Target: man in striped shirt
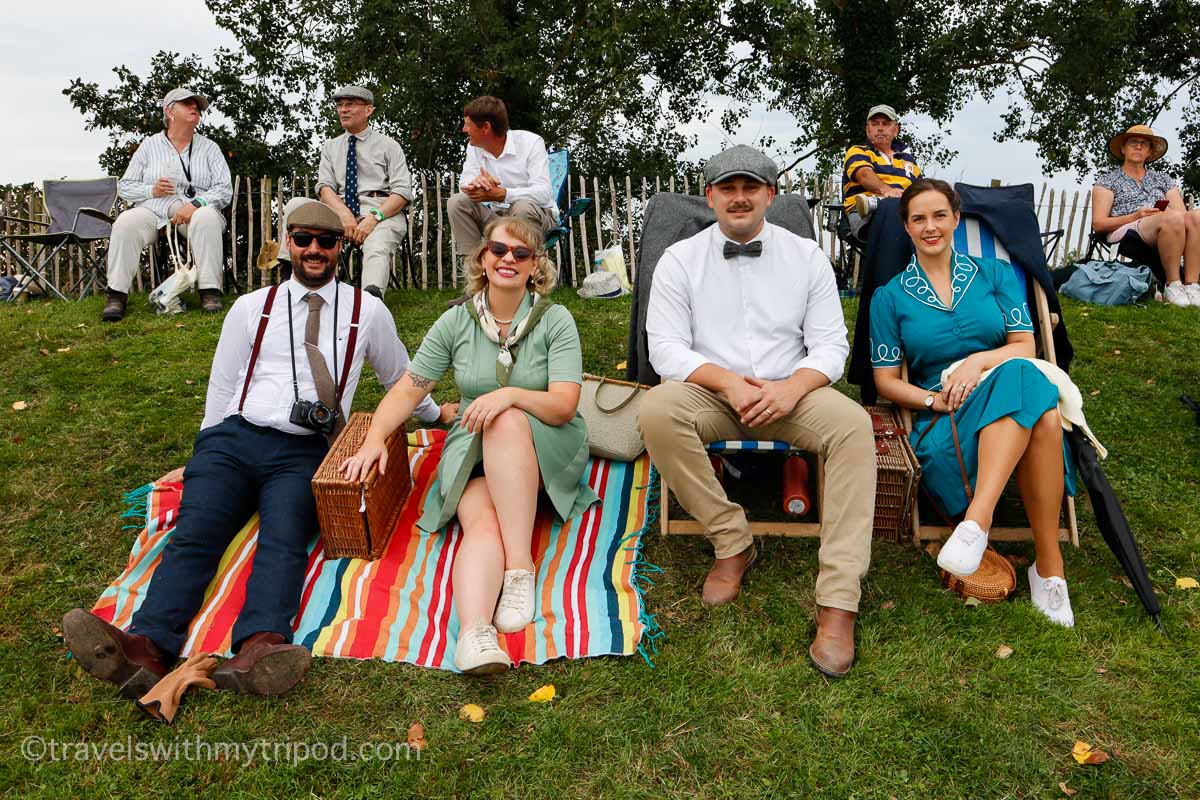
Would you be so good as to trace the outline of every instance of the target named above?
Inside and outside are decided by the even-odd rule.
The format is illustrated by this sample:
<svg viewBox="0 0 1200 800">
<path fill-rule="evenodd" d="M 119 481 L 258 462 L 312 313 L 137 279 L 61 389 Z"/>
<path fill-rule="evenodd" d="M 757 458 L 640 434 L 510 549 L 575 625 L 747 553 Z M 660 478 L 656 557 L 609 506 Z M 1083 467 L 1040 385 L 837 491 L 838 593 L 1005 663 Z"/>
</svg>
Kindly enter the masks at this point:
<svg viewBox="0 0 1200 800">
<path fill-rule="evenodd" d="M 869 109 L 866 130 L 866 143 L 849 147 L 844 158 L 843 182 L 844 218 L 849 233 L 863 243 L 867 240 L 866 228 L 874 206 L 870 199 L 884 197 L 899 197 L 915 178 L 921 175 L 921 170 L 905 144 L 897 138 L 900 128 L 896 111 L 892 106 L 880 104 Z"/>
<path fill-rule="evenodd" d="M 128 292 L 136 274 L 142 250 L 156 241 L 160 230 L 170 223 L 188 240 L 197 269 L 201 305 L 206 314 L 221 311 L 224 218 L 221 211 L 233 197 L 230 171 L 218 144 L 195 132 L 202 113 L 209 107 L 207 99 L 183 87 L 169 91 L 162 101 L 165 130 L 142 141 L 118 185 L 119 195 L 131 207 L 120 214 L 113 225 L 109 247 L 107 275 L 108 291 L 102 321 L 116 322 L 124 318 Z"/>
</svg>

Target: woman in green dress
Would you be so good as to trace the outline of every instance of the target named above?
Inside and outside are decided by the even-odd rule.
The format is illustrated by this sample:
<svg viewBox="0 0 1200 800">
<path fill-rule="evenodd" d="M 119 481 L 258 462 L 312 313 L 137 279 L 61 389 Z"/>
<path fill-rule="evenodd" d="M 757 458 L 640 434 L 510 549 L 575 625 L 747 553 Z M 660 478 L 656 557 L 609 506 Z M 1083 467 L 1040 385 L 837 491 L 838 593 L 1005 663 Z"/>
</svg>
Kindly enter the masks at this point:
<svg viewBox="0 0 1200 800">
<path fill-rule="evenodd" d="M 582 354 L 578 333 L 570 312 L 548 299 L 558 275 L 544 251 L 541 230 L 520 219 L 497 219 L 484 231 L 484 241 L 465 261 L 468 301 L 445 312 L 428 332 L 407 372 L 380 403 L 361 449 L 342 465 L 346 477 L 359 480 L 376 460 L 386 470 L 385 441 L 451 368 L 461 397 L 460 414 L 447 437 L 438 469 L 438 480 L 428 493 L 419 527 L 431 532 L 441 529 L 457 514 L 463 537 L 452 572 L 453 599 L 460 626 L 454 663 L 463 673 L 490 674 L 507 670 L 511 661 L 497 644 L 497 632 L 518 632 L 533 620 L 535 579 L 531 542 L 539 488 L 544 488 L 559 519 L 566 520 L 580 515 L 598 498 L 582 480 L 589 456 L 585 422 L 577 411 L 582 381 Z"/>
<path fill-rule="evenodd" d="M 976 572 L 982 560 L 997 501 L 1014 471 L 1033 532 L 1037 559 L 1028 572 L 1033 605 L 1052 621 L 1071 628 L 1073 619 L 1058 540 L 1059 518 L 1064 489 L 1074 494 L 1074 478 L 1058 412 L 1058 388 L 1036 367 L 1033 326 L 1024 291 L 1010 263 L 996 259 L 971 257 L 953 250 L 951 243 L 960 218 L 958 193 L 942 180 L 918 179 L 902 194 L 899 212 L 916 251 L 908 266 L 872 297 L 870 328 L 873 375 L 879 395 L 917 413 L 911 438 L 922 468 L 922 485 L 945 514 L 964 516 L 938 555 L 938 566 L 961 577 Z M 960 469 L 950 417 L 955 421 L 963 462 Z M 908 361 L 908 381 L 901 377 L 901 364 Z M 969 497 L 963 479 L 974 489 Z"/>
</svg>

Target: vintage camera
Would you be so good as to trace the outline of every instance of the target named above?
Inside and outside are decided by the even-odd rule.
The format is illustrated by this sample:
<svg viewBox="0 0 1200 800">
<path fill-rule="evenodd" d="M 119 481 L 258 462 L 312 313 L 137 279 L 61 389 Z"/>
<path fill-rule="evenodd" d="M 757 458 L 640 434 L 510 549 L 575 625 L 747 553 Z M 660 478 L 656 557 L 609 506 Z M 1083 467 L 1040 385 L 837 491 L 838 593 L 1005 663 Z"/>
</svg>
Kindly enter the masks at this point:
<svg viewBox="0 0 1200 800">
<path fill-rule="evenodd" d="M 292 424 L 328 435 L 334 431 L 338 414 L 336 410 L 319 401 L 296 400 L 291 408 L 289 420 Z"/>
</svg>

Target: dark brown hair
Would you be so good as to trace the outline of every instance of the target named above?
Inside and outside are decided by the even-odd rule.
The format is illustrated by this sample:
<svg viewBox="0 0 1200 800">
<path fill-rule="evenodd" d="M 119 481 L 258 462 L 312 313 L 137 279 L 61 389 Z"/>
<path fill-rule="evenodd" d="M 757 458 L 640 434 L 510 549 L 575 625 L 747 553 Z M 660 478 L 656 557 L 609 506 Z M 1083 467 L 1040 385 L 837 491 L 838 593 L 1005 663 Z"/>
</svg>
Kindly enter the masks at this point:
<svg viewBox="0 0 1200 800">
<path fill-rule="evenodd" d="M 961 201 L 956 191 L 948 182 L 938 179 L 920 177 L 913 181 L 908 188 L 904 190 L 899 202 L 899 211 L 902 222 L 907 222 L 909 206 L 914 197 L 926 192 L 935 191 L 946 197 L 954 214 L 959 214 L 961 209 Z"/>
<path fill-rule="evenodd" d="M 509 128 L 508 117 L 506 107 L 502 100 L 493 96 L 481 96 L 469 102 L 463 109 L 464 116 L 469 117 L 475 125 L 482 126 L 485 122 L 490 123 L 492 132 L 497 135 L 504 136 Z"/>
</svg>

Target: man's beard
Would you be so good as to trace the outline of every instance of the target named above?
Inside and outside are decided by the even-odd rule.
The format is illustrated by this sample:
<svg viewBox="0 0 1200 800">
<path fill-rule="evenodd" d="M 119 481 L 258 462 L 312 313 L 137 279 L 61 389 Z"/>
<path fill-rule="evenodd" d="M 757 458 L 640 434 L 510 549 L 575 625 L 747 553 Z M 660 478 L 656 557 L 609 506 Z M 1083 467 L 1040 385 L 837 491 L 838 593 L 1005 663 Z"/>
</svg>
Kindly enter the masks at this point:
<svg viewBox="0 0 1200 800">
<path fill-rule="evenodd" d="M 303 285 L 315 288 L 325 285 L 335 274 L 337 267 L 337 260 L 327 258 L 321 263 L 311 258 L 307 264 L 302 257 L 294 262 L 299 266 L 294 271 L 295 278 Z"/>
</svg>

